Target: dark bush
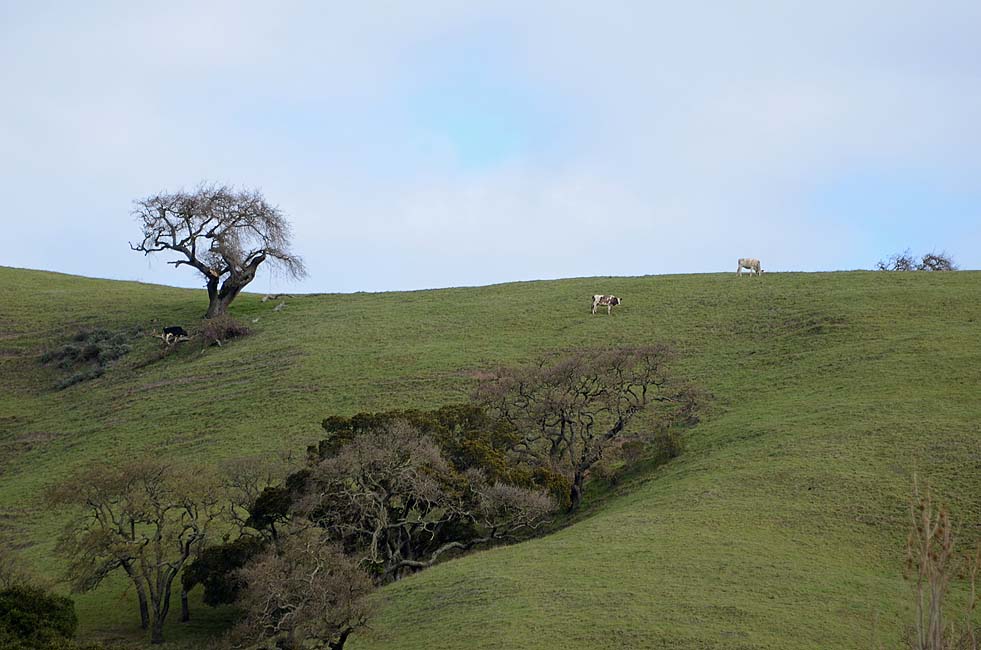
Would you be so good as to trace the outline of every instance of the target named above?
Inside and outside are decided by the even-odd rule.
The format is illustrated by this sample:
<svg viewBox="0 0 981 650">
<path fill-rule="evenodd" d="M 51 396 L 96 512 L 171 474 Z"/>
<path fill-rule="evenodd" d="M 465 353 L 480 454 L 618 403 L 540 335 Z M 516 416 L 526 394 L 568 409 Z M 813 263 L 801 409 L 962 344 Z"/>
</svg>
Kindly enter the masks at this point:
<svg viewBox="0 0 981 650">
<path fill-rule="evenodd" d="M 75 634 L 78 623 L 73 601 L 69 598 L 52 594 L 38 587 L 23 585 L 11 587 L 0 592 L 0 640 L 6 640 L 4 647 L 19 645 L 24 648 L 47 648 L 59 640 L 70 640 Z"/>
<path fill-rule="evenodd" d="M 187 592 L 199 583 L 204 586 L 203 600 L 207 605 L 214 606 L 232 603 L 236 601 L 242 589 L 247 586 L 240 570 L 251 560 L 261 554 L 267 545 L 262 538 L 243 536 L 233 541 L 204 549 L 200 554 L 182 573 L 182 586 Z"/>
<path fill-rule="evenodd" d="M 259 495 L 252 507 L 246 525 L 260 531 L 269 531 L 275 537 L 276 524 L 288 519 L 290 511 L 296 499 L 297 493 L 286 486 L 267 486 Z"/>
</svg>

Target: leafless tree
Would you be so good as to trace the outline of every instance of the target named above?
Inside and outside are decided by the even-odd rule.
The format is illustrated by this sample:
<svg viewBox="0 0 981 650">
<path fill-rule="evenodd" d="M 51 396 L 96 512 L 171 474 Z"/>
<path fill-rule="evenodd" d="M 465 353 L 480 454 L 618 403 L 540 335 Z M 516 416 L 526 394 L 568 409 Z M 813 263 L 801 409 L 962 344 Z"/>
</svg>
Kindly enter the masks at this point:
<svg viewBox="0 0 981 650">
<path fill-rule="evenodd" d="M 953 271 L 958 269 L 951 256 L 942 251 L 941 253 L 932 252 L 923 256 L 917 270 L 938 271 Z"/>
<path fill-rule="evenodd" d="M 880 260 L 876 265 L 876 270 L 883 271 L 953 271 L 958 269 L 952 257 L 945 252 L 933 252 L 923 255 L 918 261 L 909 248 L 903 252 L 896 254 L 885 260 Z"/>
<path fill-rule="evenodd" d="M 68 561 L 68 576 L 75 591 L 87 591 L 95 588 L 109 575 L 120 569 L 124 571 L 134 586 L 139 602 L 142 628 L 150 627 L 152 644 L 163 642 L 163 626 L 169 611 L 173 582 L 198 546 L 205 541 L 210 527 L 222 513 L 221 499 L 217 490 L 199 473 L 177 471 L 174 467 L 155 461 L 144 461 L 117 466 L 102 464 L 93 466 L 51 489 L 48 495 L 51 505 L 74 507 L 75 514 L 60 538 L 58 549 Z"/>
<path fill-rule="evenodd" d="M 457 472 L 447 462 L 434 442 L 402 421 L 379 430 L 363 433 L 314 467 L 307 494 L 298 507 L 303 513 L 353 553 L 383 581 L 431 566 L 449 551 L 462 551 L 497 540 L 513 539 L 519 531 L 533 529 L 542 523 L 555 505 L 545 492 L 488 481 L 480 471 Z"/>
<path fill-rule="evenodd" d="M 242 571 L 248 586 L 239 604 L 246 613 L 245 619 L 234 635 L 252 642 L 274 639 L 279 647 L 291 650 L 302 647 L 307 639 L 318 639 L 332 650 L 341 650 L 350 634 L 366 623 L 372 613 L 367 597 L 373 587 L 371 579 L 336 546 L 331 544 L 325 532 L 317 529 L 308 529 L 289 536 L 279 549 L 271 549 Z"/>
<path fill-rule="evenodd" d="M 204 276 L 209 296 L 208 319 L 225 313 L 229 305 L 254 278 L 260 265 L 267 261 L 283 270 L 292 278 L 301 278 L 307 274 L 301 258 L 291 251 L 291 227 L 279 209 L 269 204 L 258 190 L 235 190 L 227 186 L 202 184 L 193 192 L 162 193 L 135 201 L 134 215 L 141 225 L 143 238 L 139 244 L 130 244 L 132 249 L 146 254 L 162 252 L 175 253 L 179 258 L 168 262 L 176 267 L 184 265 L 194 268 Z"/>
<path fill-rule="evenodd" d="M 624 434 L 631 421 L 651 404 L 657 403 L 663 406 L 658 415 L 662 425 L 695 418 L 699 395 L 691 386 L 673 379 L 666 368 L 675 355 L 667 346 L 653 345 L 644 347 L 588 350 L 563 355 L 553 354 L 528 367 L 501 369 L 481 379 L 475 395 L 476 400 L 516 429 L 522 437 L 514 452 L 548 459 L 554 467 L 564 467 L 571 477 L 570 510 L 574 510 L 581 504 L 584 479 L 610 442 Z"/>
<path fill-rule="evenodd" d="M 904 251 L 893 255 L 888 260 L 880 260 L 876 266 L 876 270 L 885 271 L 911 271 L 916 270 L 917 262 L 909 248 Z"/>
</svg>

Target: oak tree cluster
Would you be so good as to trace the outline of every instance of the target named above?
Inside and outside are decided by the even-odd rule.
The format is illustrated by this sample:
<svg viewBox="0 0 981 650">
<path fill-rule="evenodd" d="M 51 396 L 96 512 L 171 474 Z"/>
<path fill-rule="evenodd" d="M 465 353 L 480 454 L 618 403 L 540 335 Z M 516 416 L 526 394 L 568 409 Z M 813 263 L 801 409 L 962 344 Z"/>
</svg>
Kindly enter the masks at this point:
<svg viewBox="0 0 981 650">
<path fill-rule="evenodd" d="M 181 620 L 188 620 L 187 592 L 201 585 L 205 604 L 237 603 L 244 615 L 229 637 L 231 644 L 271 643 L 282 648 L 298 648 L 314 639 L 336 650 L 371 617 L 371 590 L 478 547 L 521 540 L 541 533 L 562 511 L 574 512 L 584 503 L 586 483 L 604 460 L 630 444 L 635 449 L 697 422 L 703 393 L 668 370 L 677 356 L 665 345 L 548 354 L 535 363 L 481 373 L 471 401 L 429 411 L 400 409 L 323 419 L 324 438 L 307 449 L 303 461 L 243 459 L 226 463 L 219 474 L 152 461 L 93 466 L 49 491 L 51 504 L 72 508 L 74 516 L 61 537 L 59 549 L 69 561 L 68 575 L 76 591 L 93 589 L 114 572 L 127 576 L 137 597 L 140 621 L 154 643 L 162 642 L 173 594 L 181 593 Z"/>
</svg>

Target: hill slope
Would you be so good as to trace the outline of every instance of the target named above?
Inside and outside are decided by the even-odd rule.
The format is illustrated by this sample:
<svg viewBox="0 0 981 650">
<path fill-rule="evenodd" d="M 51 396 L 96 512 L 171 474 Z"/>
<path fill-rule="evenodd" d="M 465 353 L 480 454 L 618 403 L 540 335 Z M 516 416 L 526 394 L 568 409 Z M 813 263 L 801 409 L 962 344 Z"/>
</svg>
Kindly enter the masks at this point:
<svg viewBox="0 0 981 650">
<path fill-rule="evenodd" d="M 43 486 L 93 459 L 151 453 L 208 464 L 233 456 L 301 449 L 319 437 L 319 420 L 327 414 L 446 403 L 467 395 L 470 369 L 530 359 L 543 350 L 609 343 L 672 341 L 685 353 L 684 369 L 716 395 L 711 414 L 689 434 L 684 456 L 652 473 L 640 473 L 577 523 L 543 539 L 450 561 L 381 591 L 381 612 L 370 633 L 351 640 L 351 647 L 868 648 L 874 611 L 889 641 L 909 599 L 901 576 L 906 502 L 913 471 L 927 478 L 951 505 L 967 539 L 981 536 L 981 273 L 925 274 L 866 273 L 772 274 L 757 279 L 720 275 L 579 279 L 421 292 L 290 297 L 282 312 L 248 294 L 232 307 L 237 316 L 254 323 L 256 335 L 219 349 L 183 354 L 138 369 L 133 361 L 153 353 L 150 338 L 99 379 L 54 392 L 58 372 L 38 365 L 38 355 L 84 326 L 131 327 L 190 322 L 204 310 L 203 292 L 0 268 L 0 535 L 30 542 L 26 550 L 42 571 L 57 572 L 49 550 L 58 519 L 40 509 L 36 496 Z M 119 582 L 77 600 L 86 635 L 109 636 L 131 634 L 133 614 Z M 230 612 L 196 607 L 193 627 L 171 624 L 170 638 L 194 639 L 218 627 Z M 612 316 L 588 314 L 588 296 L 599 291 L 623 295 L 626 303 Z"/>
</svg>

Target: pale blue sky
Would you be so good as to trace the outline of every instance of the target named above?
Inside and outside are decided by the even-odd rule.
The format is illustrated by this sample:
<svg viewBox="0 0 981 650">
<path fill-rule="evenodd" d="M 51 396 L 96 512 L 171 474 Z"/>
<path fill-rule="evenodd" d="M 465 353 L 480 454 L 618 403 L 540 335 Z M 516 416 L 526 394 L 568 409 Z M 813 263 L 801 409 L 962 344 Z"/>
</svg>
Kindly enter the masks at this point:
<svg viewBox="0 0 981 650">
<path fill-rule="evenodd" d="M 261 188 L 295 223 L 295 249 L 306 258 L 311 275 L 299 285 L 262 275 L 253 290 L 340 291 L 423 288 L 571 276 L 733 271 L 737 256 L 759 257 L 770 270 L 862 269 L 899 250 L 948 250 L 965 269 L 981 265 L 981 2 L 807 2 L 683 3 L 631 2 L 358 3 L 290 2 L 50 3 L 0 0 L 0 194 L 3 198 L 1 264 L 198 287 L 197 276 L 130 252 L 126 242 L 139 236 L 129 211 L 135 198 L 208 180 Z"/>
</svg>

